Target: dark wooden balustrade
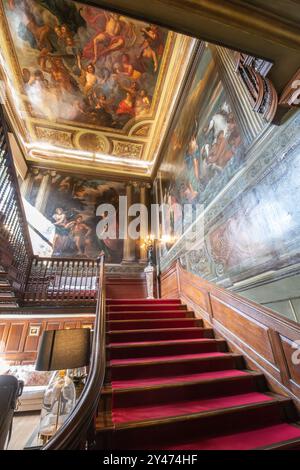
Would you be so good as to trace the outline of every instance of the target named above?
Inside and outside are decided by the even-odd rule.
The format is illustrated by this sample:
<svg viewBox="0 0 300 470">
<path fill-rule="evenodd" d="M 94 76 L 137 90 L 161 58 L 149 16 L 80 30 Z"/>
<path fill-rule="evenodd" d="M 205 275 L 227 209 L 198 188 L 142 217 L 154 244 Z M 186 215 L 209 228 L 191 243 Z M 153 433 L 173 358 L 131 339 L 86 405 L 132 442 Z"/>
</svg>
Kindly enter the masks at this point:
<svg viewBox="0 0 300 470">
<path fill-rule="evenodd" d="M 227 290 L 209 282 L 189 272 L 182 267 L 179 260 L 161 275 L 161 298 L 179 298 L 193 310 L 197 316 L 203 318 L 207 326 L 212 326 L 218 335 L 226 339 L 234 352 L 242 353 L 249 368 L 263 372 L 268 380 L 270 388 L 274 391 L 289 396 L 295 400 L 296 404 L 300 410 L 300 325 L 283 317 L 270 309 L 255 303 Z"/>
<path fill-rule="evenodd" d="M 14 164 L 9 143 L 7 129 L 2 109 L 0 108 L 0 265 L 4 267 L 8 274 L 10 280 L 18 297 L 22 297 L 29 272 L 33 256 L 32 248 L 18 182 Z"/>
<path fill-rule="evenodd" d="M 77 304 L 90 304 L 96 302 L 97 294 L 97 288 L 96 284 L 98 273 L 98 265 L 96 259 L 76 258 L 44 258 L 34 257 L 25 291 L 24 300 L 27 303 L 37 303 L 40 305 L 63 305 L 76 303 Z"/>
<path fill-rule="evenodd" d="M 97 302 L 91 357 L 89 371 L 86 383 L 82 393 L 75 407 L 64 424 L 43 448 L 43 450 L 68 450 L 92 447 L 93 443 L 94 427 L 94 419 L 96 415 L 99 402 L 104 381 L 106 364 L 106 323 L 105 325 L 106 307 L 105 272 L 104 267 L 104 257 L 103 255 L 97 265 L 97 286 Z"/>
</svg>

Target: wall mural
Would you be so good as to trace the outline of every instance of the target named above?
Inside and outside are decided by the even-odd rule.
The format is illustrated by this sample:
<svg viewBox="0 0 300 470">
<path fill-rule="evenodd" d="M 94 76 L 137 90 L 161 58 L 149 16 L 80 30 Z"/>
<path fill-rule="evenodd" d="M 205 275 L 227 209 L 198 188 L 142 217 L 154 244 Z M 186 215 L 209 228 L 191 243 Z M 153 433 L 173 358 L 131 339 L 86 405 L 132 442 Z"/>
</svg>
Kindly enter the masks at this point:
<svg viewBox="0 0 300 470">
<path fill-rule="evenodd" d="M 201 200 L 205 194 L 204 203 L 211 202 L 205 213 L 204 240 L 191 242 L 188 250 L 184 235 L 174 244 L 167 245 L 161 260 L 161 269 L 166 268 L 174 259 L 179 258 L 186 269 L 211 281 L 230 288 L 243 280 L 243 287 L 259 281 L 260 277 L 267 276 L 268 281 L 279 279 L 284 275 L 286 269 L 291 269 L 296 272 L 300 269 L 300 212 L 298 203 L 300 187 L 300 113 L 293 115 L 282 127 L 274 127 L 269 135 L 267 145 L 265 139 L 258 139 L 251 148 L 241 153 L 242 145 L 226 164 L 219 175 L 212 176 L 202 193 L 196 189 L 195 200 Z M 162 168 L 171 170 L 183 179 L 185 170 L 187 183 L 192 182 L 193 190 L 200 185 L 194 185 L 198 180 L 194 168 L 190 169 L 186 163 L 187 159 L 183 157 L 169 169 L 164 159 Z M 161 200 L 167 189 L 175 190 L 182 181 L 175 181 L 174 177 L 169 180 L 163 177 L 165 173 L 161 172 L 161 179 L 157 180 Z M 234 173 L 236 177 L 234 181 L 230 181 Z M 220 188 L 224 188 L 224 192 L 220 196 Z M 240 162 L 236 165 L 230 166 L 236 161 Z M 178 198 L 181 202 L 188 199 Z M 199 135 L 204 136 L 206 131 Z"/>
<path fill-rule="evenodd" d="M 33 115 L 42 116 L 53 121 L 60 119 L 93 124 L 102 127 L 121 129 L 132 118 L 145 115 L 149 112 L 156 84 L 167 35 L 166 30 L 116 14 L 67 0 L 5 0 L 4 4 L 10 31 L 16 42 L 16 53 L 22 73 L 25 89 Z"/>
<path fill-rule="evenodd" d="M 300 190 L 300 147 L 288 153 L 278 164 L 273 164 L 257 182 L 255 186 L 242 194 L 221 217 L 218 225 L 211 229 L 208 234 L 207 244 L 213 260 L 219 268 L 222 276 L 230 274 L 233 280 L 249 277 L 256 274 L 261 270 L 278 269 L 284 266 L 299 263 L 300 259 L 300 210 L 297 202 Z"/>
<path fill-rule="evenodd" d="M 43 204 L 39 210 L 51 224 L 53 256 L 64 257 L 79 257 L 96 258 L 101 251 L 105 252 L 107 263 L 120 263 L 123 255 L 123 240 L 115 239 L 100 240 L 96 234 L 96 226 L 105 215 L 96 216 L 96 209 L 101 204 L 108 203 L 114 206 L 118 216 L 118 206 L 119 196 L 125 194 L 125 187 L 124 183 L 111 182 L 79 176 L 66 174 L 58 174 L 52 172 L 50 176 L 46 175 L 47 185 L 43 190 Z M 29 204 L 34 207 L 38 201 L 39 193 L 44 178 L 43 174 L 31 175 L 31 183 L 26 192 L 25 197 Z M 36 225 L 35 230 L 39 232 L 41 225 L 29 218 L 29 222 L 32 226 Z M 42 233 L 43 237 L 48 238 L 49 233 Z M 118 226 L 115 230 L 118 234 Z"/>
<path fill-rule="evenodd" d="M 161 186 L 161 201 L 172 205 L 176 203 L 183 204 L 189 203 L 207 204 L 220 191 L 236 172 L 243 162 L 245 151 L 238 124 L 231 106 L 226 96 L 218 70 L 211 51 L 207 46 L 202 54 L 192 82 L 176 117 L 160 170 Z M 171 219 L 171 226 L 165 229 L 171 233 L 176 231 L 176 218 L 181 216 L 174 211 L 174 215 Z"/>
</svg>

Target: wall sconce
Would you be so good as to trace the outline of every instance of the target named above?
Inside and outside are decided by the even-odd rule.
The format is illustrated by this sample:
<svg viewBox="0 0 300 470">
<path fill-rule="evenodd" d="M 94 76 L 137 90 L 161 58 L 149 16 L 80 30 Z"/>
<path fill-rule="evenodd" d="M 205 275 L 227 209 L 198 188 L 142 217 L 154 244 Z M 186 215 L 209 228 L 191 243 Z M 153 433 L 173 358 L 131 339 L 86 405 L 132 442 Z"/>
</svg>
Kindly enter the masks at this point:
<svg viewBox="0 0 300 470">
<path fill-rule="evenodd" d="M 155 236 L 151 234 L 152 235 L 149 235 L 145 238 L 142 246 L 146 248 L 147 250 L 147 256 L 148 266 L 153 266 L 154 263 L 153 258 L 154 250 Z"/>
</svg>

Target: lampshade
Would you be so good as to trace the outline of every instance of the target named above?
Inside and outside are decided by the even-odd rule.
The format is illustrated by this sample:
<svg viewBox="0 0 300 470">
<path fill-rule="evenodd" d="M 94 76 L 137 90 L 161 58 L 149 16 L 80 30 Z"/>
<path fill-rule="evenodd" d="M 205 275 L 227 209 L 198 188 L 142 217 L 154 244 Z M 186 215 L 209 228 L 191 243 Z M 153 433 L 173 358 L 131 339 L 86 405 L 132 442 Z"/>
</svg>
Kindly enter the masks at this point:
<svg viewBox="0 0 300 470">
<path fill-rule="evenodd" d="M 90 360 L 90 330 L 86 328 L 79 328 L 77 329 L 53 330 L 44 331 L 40 341 L 39 346 L 36 364 L 36 370 L 44 371 L 79 368 L 88 365 Z"/>
</svg>

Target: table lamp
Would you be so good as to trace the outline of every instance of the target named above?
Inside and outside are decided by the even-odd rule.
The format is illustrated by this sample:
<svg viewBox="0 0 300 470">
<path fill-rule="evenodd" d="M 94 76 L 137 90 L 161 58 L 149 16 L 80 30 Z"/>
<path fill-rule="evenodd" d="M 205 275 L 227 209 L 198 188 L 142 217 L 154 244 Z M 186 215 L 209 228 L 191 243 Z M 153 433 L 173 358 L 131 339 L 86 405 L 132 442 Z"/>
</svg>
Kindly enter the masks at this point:
<svg viewBox="0 0 300 470">
<path fill-rule="evenodd" d="M 43 371 L 58 371 L 53 376 L 45 392 L 42 408 L 40 422 L 39 435 L 43 443 L 46 443 L 63 423 L 71 412 L 75 404 L 76 396 L 74 383 L 67 373 L 67 369 L 73 369 L 83 367 L 88 365 L 90 360 L 90 330 L 85 328 L 77 328 L 79 329 L 51 330 L 44 331 L 40 341 L 36 363 L 36 370 Z"/>
</svg>

